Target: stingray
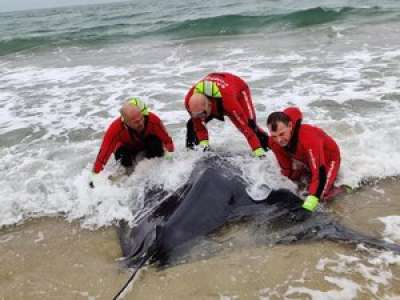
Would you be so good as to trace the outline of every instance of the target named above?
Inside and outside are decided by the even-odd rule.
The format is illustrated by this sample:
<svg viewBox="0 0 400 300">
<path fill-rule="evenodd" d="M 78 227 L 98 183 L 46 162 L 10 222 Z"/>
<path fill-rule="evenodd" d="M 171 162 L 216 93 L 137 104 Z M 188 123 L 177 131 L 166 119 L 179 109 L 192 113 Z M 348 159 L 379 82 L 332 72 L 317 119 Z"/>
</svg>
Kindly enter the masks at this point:
<svg viewBox="0 0 400 300">
<path fill-rule="evenodd" d="M 135 270 L 124 286 L 114 298 L 118 298 L 134 278 L 137 271 L 147 262 L 164 266 L 174 257 L 182 255 L 186 252 L 202 238 L 216 231 L 228 223 L 243 221 L 258 221 L 258 231 L 263 233 L 258 235 L 258 242 L 269 245 L 278 244 L 287 244 L 305 241 L 332 240 L 356 244 L 362 243 L 375 248 L 390 250 L 400 254 L 400 245 L 395 244 L 357 232 L 339 223 L 333 215 L 321 209 L 300 220 L 296 217 L 301 209 L 302 201 L 297 195 L 286 189 L 269 190 L 263 199 L 256 200 L 250 197 L 246 189 L 247 184 L 240 170 L 227 159 L 217 155 L 211 155 L 199 161 L 193 171 L 188 181 L 173 193 L 169 193 L 160 188 L 149 189 L 145 196 L 145 207 L 150 208 L 136 220 L 135 225 L 131 226 L 126 222 L 121 222 L 119 228 L 119 237 L 125 266 Z"/>
</svg>

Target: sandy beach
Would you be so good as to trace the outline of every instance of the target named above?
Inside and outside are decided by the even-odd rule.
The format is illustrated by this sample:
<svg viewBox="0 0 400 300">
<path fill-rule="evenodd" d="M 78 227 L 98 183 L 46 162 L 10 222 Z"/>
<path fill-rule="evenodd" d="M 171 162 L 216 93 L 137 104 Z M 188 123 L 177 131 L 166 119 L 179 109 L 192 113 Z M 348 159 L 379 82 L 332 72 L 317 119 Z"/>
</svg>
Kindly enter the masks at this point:
<svg viewBox="0 0 400 300">
<path fill-rule="evenodd" d="M 121 271 L 116 260 L 121 254 L 115 229 L 110 228 L 93 231 L 81 229 L 79 224 L 71 224 L 59 218 L 42 218 L 28 221 L 24 224 L 2 230 L 0 240 L 0 260 L 2 266 L 0 276 L 0 299 L 111 299 L 114 293 L 123 283 L 129 274 Z"/>
<path fill-rule="evenodd" d="M 310 299 L 310 294 L 343 299 L 358 290 L 357 299 L 376 299 L 376 294 L 384 300 L 400 294 L 400 257 L 384 251 L 357 249 L 352 245 L 324 241 L 292 245 L 281 245 L 272 247 L 251 245 L 235 247 L 226 242 L 226 249 L 214 256 L 179 265 L 159 271 L 154 266 L 146 266 L 125 299 L 283 299 Z M 27 221 L 23 224 L 2 229 L 0 235 L 0 299 L 111 299 L 131 274 L 120 267 L 117 260 L 121 255 L 116 228 L 112 227 L 92 231 L 80 228 L 79 224 L 67 222 L 61 218 L 49 217 Z M 396 179 L 388 179 L 376 185 L 364 187 L 355 193 L 339 198 L 328 208 L 340 217 L 342 223 L 365 233 L 381 236 L 385 226 L 376 218 L 400 214 L 399 187 Z M 233 237 L 245 240 L 248 233 L 239 224 L 216 235 L 217 239 L 228 240 Z"/>
</svg>

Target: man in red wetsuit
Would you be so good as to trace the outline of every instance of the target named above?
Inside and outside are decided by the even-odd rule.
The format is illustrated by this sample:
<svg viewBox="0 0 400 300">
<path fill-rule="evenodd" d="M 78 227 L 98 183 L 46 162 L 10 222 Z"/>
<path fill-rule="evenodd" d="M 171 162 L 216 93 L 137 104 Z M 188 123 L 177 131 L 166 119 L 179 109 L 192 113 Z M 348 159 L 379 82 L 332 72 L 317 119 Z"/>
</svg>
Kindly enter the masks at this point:
<svg viewBox="0 0 400 300">
<path fill-rule="evenodd" d="M 145 104 L 138 99 L 134 98 L 123 104 L 120 111 L 121 116 L 115 119 L 108 128 L 104 135 L 102 144 L 93 167 L 92 174 L 95 175 L 102 171 L 113 152 L 116 160 L 126 168 L 133 167 L 133 163 L 138 153 L 143 153 L 146 158 L 159 157 L 165 155 L 170 156 L 170 153 L 174 151 L 174 145 L 172 140 L 162 122 L 157 115 L 149 111 Z M 93 175 L 89 183 L 94 188 Z"/>
<path fill-rule="evenodd" d="M 228 116 L 237 128 L 240 130 L 247 140 L 255 156 L 259 157 L 264 156 L 267 149 L 268 140 L 268 136 L 256 123 L 256 116 L 249 88 L 247 84 L 239 77 L 229 73 L 211 73 L 198 82 L 190 89 L 185 98 L 185 106 L 191 117 L 187 124 L 187 131 L 186 146 L 191 149 L 195 145 L 199 145 L 207 150 L 209 146 L 209 138 L 206 123 L 215 118 L 224 122 L 224 116 Z"/>
<path fill-rule="evenodd" d="M 309 182 L 308 189 L 308 194 L 302 207 L 307 212 L 311 212 L 315 210 L 318 204 L 319 200 L 328 200 L 333 194 L 335 189 L 333 184 L 336 179 L 340 165 L 341 158 L 339 148 L 335 141 L 320 128 L 307 124 L 302 124 L 302 113 L 297 107 L 290 107 L 281 112 L 274 112 L 270 114 L 267 120 L 267 124 L 270 134 L 269 146 L 275 155 L 280 166 L 282 174 L 294 181 L 298 181 L 304 176 L 308 177 Z"/>
</svg>

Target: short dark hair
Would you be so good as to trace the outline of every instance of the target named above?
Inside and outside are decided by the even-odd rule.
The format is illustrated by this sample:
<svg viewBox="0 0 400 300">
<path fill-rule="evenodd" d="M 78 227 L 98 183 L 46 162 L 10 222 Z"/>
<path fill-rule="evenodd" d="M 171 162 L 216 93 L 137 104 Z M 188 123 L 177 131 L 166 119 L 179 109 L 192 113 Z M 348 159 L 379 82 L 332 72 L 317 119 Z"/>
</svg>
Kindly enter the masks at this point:
<svg viewBox="0 0 400 300">
<path fill-rule="evenodd" d="M 285 113 L 278 111 L 276 112 L 274 112 L 269 115 L 267 121 L 267 126 L 271 126 L 271 130 L 274 131 L 278 130 L 277 129 L 278 124 L 276 123 L 280 122 L 284 123 L 287 127 L 288 126 L 291 120 L 290 119 Z"/>
</svg>

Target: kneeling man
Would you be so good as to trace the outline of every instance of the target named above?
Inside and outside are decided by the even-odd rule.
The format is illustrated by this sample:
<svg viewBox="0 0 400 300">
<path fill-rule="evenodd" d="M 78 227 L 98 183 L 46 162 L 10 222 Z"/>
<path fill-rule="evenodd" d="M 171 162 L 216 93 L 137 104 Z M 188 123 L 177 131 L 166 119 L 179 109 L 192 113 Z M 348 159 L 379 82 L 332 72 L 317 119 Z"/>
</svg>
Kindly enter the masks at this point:
<svg viewBox="0 0 400 300">
<path fill-rule="evenodd" d="M 270 114 L 267 120 L 267 124 L 270 134 L 269 146 L 275 155 L 280 166 L 282 174 L 292 180 L 298 182 L 307 177 L 308 189 L 308 195 L 305 200 L 303 206 L 304 210 L 311 212 L 315 210 L 320 200 L 329 200 L 337 193 L 337 189 L 333 185 L 336 179 L 340 165 L 341 158 L 339 147 L 333 139 L 320 128 L 307 124 L 302 124 L 302 113 L 297 107 L 290 107 L 281 112 L 274 112 Z"/>
</svg>

